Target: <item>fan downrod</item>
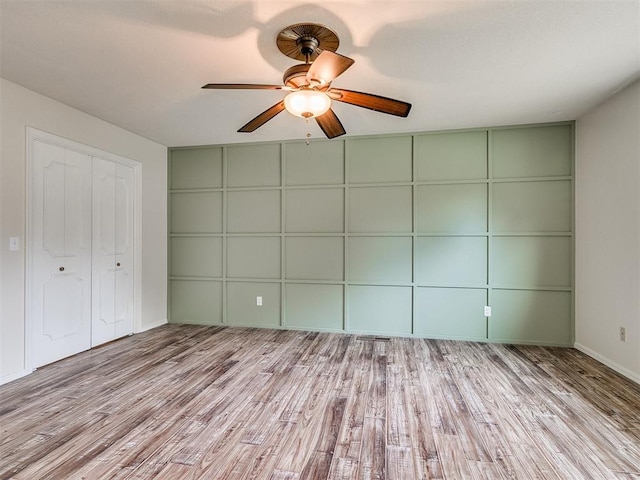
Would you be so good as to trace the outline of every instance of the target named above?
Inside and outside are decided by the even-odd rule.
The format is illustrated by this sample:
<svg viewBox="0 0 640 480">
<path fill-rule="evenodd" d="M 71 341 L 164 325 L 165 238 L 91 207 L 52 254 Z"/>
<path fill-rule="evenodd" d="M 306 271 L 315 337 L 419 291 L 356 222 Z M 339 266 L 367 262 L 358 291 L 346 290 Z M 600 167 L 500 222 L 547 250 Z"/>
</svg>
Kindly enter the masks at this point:
<svg viewBox="0 0 640 480">
<path fill-rule="evenodd" d="M 319 44 L 318 40 L 314 37 L 310 36 L 307 36 L 296 39 L 296 43 L 299 48 L 301 53 L 308 59 L 315 51 L 318 48 Z"/>
</svg>

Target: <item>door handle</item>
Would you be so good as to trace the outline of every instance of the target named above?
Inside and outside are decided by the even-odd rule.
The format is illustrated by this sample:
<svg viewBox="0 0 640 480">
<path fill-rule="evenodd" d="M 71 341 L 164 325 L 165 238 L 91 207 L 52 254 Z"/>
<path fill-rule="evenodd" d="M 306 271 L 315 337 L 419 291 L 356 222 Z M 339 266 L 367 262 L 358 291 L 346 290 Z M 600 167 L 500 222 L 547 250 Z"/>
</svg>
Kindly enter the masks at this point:
<svg viewBox="0 0 640 480">
<path fill-rule="evenodd" d="M 62 272 L 66 269 L 62 266 L 60 268 L 59 266 L 59 271 Z"/>
<path fill-rule="evenodd" d="M 116 263 L 117 268 L 118 267 L 122 266 L 121 265 L 120 262 Z"/>
</svg>

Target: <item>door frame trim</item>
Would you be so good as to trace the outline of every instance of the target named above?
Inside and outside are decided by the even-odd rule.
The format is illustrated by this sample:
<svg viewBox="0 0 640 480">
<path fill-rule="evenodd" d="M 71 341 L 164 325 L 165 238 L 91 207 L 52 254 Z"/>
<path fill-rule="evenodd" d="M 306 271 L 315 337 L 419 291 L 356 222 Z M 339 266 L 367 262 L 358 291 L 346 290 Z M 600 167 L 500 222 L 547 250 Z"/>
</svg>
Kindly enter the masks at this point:
<svg viewBox="0 0 640 480">
<path fill-rule="evenodd" d="M 26 227 L 25 246 L 26 250 L 25 261 L 25 329 L 24 333 L 25 351 L 25 368 L 27 372 L 33 371 L 33 320 L 31 314 L 32 290 L 31 286 L 33 262 L 32 255 L 33 250 L 32 243 L 34 241 L 31 223 L 33 216 L 32 184 L 33 172 L 33 141 L 39 141 L 91 156 L 96 157 L 133 168 L 134 173 L 133 190 L 134 211 L 133 226 L 133 253 L 134 257 L 133 268 L 133 299 L 134 333 L 142 332 L 141 297 L 142 288 L 141 262 L 142 244 L 141 240 L 142 224 L 142 163 L 138 161 L 44 131 L 27 126 L 26 131 Z"/>
</svg>

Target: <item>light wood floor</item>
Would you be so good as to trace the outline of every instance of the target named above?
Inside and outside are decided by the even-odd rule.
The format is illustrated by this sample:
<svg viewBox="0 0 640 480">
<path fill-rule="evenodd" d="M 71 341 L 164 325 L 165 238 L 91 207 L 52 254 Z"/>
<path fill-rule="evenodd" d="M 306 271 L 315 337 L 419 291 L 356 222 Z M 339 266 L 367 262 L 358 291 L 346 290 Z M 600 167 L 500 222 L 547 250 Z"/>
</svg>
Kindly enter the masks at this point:
<svg viewBox="0 0 640 480">
<path fill-rule="evenodd" d="M 623 479 L 640 478 L 640 388 L 575 350 L 414 339 L 380 338 L 288 331 L 170 325 L 118 341 L 43 368 L 29 376 L 0 387 L 0 478 L 33 479 L 103 478 L 218 479 L 498 479 Z"/>
</svg>

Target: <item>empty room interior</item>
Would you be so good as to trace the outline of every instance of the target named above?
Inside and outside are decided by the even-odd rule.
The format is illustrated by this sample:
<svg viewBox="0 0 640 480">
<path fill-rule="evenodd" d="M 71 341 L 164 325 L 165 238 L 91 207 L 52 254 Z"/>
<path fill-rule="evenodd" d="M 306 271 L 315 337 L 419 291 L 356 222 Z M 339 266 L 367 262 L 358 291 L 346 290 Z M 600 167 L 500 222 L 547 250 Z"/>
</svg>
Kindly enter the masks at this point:
<svg viewBox="0 0 640 480">
<path fill-rule="evenodd" d="M 272 480 L 403 479 L 640 479 L 640 1 L 576 1 L 222 1 L 40 1 L 0 0 L 0 479 L 257 479 Z"/>
</svg>

